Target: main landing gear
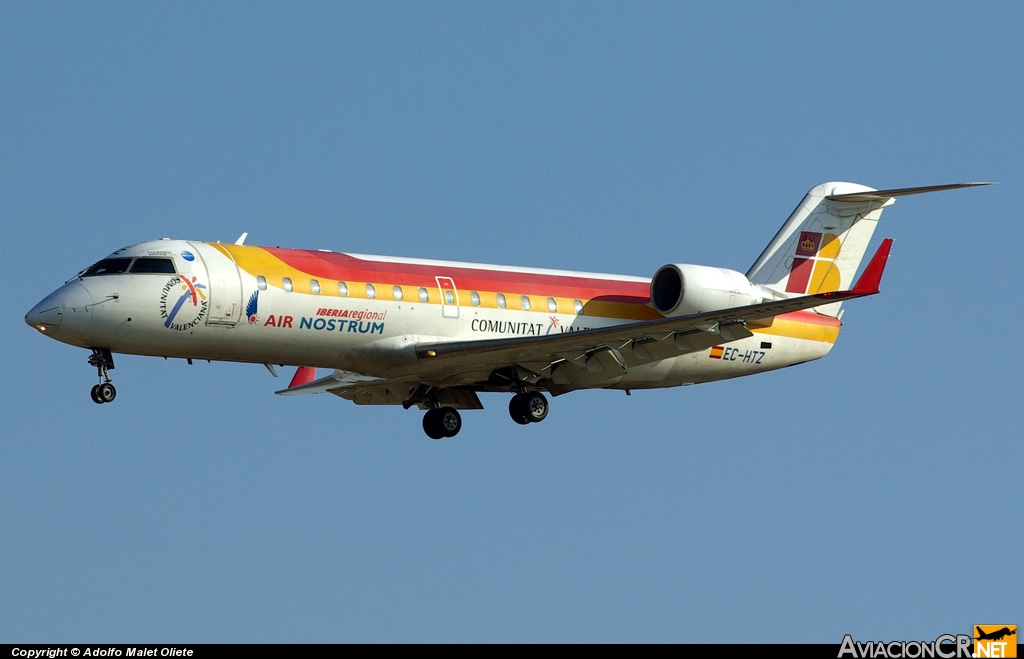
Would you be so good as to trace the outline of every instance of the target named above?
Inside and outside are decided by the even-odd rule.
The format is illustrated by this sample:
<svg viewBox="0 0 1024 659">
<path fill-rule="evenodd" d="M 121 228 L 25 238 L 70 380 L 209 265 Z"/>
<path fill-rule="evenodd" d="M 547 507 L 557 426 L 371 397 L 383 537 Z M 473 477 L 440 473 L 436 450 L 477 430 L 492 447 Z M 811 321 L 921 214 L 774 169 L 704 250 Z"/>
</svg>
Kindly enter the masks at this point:
<svg viewBox="0 0 1024 659">
<path fill-rule="evenodd" d="M 89 364 L 96 367 L 98 375 L 102 382 L 92 387 L 91 392 L 91 398 L 95 403 L 100 404 L 112 402 L 116 396 L 116 390 L 110 379 L 108 371 L 113 369 L 114 365 L 111 352 L 107 349 L 92 348 L 92 354 L 88 359 Z"/>
<path fill-rule="evenodd" d="M 418 402 L 424 403 L 428 401 L 431 406 L 424 415 L 422 422 L 424 432 L 432 439 L 437 440 L 447 437 L 454 437 L 460 432 L 462 425 L 461 415 L 454 407 L 442 406 L 435 391 L 428 391 L 406 401 L 406 406 L 410 407 Z M 510 415 L 518 424 L 525 425 L 542 421 L 548 416 L 549 404 L 545 396 L 538 392 L 520 391 L 512 397 L 509 406 Z"/>
<path fill-rule="evenodd" d="M 447 437 L 453 437 L 458 434 L 461 429 L 462 423 L 461 416 L 455 408 L 450 407 L 430 408 L 423 417 L 423 428 L 426 434 L 431 438 L 437 440 Z"/>
<path fill-rule="evenodd" d="M 538 392 L 522 392 L 514 395 L 509 404 L 509 413 L 513 420 L 520 425 L 524 425 L 534 422 L 542 422 L 546 417 L 549 410 L 549 405 L 545 396 Z"/>
</svg>

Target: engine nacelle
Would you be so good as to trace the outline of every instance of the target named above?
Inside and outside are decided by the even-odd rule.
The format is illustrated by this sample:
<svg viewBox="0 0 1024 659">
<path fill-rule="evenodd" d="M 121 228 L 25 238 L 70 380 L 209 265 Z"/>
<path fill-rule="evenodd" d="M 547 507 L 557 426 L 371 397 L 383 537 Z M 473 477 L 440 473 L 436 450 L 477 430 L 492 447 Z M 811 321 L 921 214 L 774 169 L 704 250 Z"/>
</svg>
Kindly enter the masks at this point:
<svg viewBox="0 0 1024 659">
<path fill-rule="evenodd" d="M 772 297 L 770 292 L 751 282 L 741 273 L 728 269 L 688 264 L 668 264 L 659 269 L 651 281 L 650 296 L 653 307 L 667 317 L 686 315 L 756 304 Z"/>
</svg>

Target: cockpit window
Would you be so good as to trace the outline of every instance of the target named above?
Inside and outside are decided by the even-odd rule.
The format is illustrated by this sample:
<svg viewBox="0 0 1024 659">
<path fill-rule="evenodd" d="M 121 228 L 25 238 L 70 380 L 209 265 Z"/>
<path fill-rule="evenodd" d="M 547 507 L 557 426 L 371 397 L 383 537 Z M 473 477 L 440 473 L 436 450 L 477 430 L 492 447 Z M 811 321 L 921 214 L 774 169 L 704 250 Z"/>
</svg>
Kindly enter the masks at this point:
<svg viewBox="0 0 1024 659">
<path fill-rule="evenodd" d="M 161 258 L 137 258 L 131 266 L 130 272 L 135 273 L 148 273 L 171 274 L 175 273 L 173 262 L 169 259 Z"/>
<path fill-rule="evenodd" d="M 81 276 L 86 277 L 115 274 L 120 274 L 126 272 L 132 259 L 130 258 L 110 258 L 102 260 L 85 270 Z"/>
</svg>

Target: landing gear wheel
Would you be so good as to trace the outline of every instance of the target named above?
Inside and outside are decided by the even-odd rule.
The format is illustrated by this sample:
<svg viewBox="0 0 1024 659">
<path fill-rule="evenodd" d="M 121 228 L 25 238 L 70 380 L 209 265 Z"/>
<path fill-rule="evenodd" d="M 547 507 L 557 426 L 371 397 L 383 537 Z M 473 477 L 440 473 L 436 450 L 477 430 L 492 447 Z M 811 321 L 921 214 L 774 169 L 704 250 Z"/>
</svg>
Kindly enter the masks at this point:
<svg viewBox="0 0 1024 659">
<path fill-rule="evenodd" d="M 112 402 L 116 396 L 116 388 L 109 382 L 98 385 L 97 396 L 99 402 L 106 403 Z"/>
<path fill-rule="evenodd" d="M 461 429 L 462 422 L 461 416 L 457 410 L 451 407 L 445 407 L 436 411 L 438 421 L 438 425 L 442 430 L 445 437 L 453 437 L 457 435 Z"/>
<path fill-rule="evenodd" d="M 102 404 L 104 401 L 100 398 L 99 393 L 100 385 L 98 384 L 92 387 L 90 394 L 93 401 L 98 404 Z"/>
<path fill-rule="evenodd" d="M 438 410 L 429 409 L 424 416 L 422 423 L 424 432 L 432 439 L 439 440 L 445 437 L 444 429 L 441 426 Z"/>
<path fill-rule="evenodd" d="M 549 405 L 545 396 L 538 392 L 529 392 L 522 395 L 522 407 L 525 417 L 531 422 L 542 422 L 546 417 L 549 410 Z"/>
<path fill-rule="evenodd" d="M 531 422 L 526 415 L 523 403 L 523 394 L 516 394 L 511 398 L 509 405 L 509 412 L 511 417 L 517 424 L 526 425 Z"/>
</svg>

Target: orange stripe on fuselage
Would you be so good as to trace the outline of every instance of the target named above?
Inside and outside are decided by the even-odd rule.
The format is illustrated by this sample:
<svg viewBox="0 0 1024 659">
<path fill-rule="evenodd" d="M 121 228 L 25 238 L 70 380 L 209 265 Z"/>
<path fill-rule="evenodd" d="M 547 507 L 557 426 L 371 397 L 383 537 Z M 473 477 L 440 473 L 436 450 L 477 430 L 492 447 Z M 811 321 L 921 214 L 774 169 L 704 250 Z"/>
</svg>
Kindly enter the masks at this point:
<svg viewBox="0 0 1024 659">
<path fill-rule="evenodd" d="M 660 314 L 648 307 L 649 283 L 593 278 L 580 274 L 544 274 L 463 266 L 459 264 L 417 264 L 361 259 L 344 253 L 218 244 L 212 245 L 232 258 L 239 267 L 253 276 L 262 275 L 273 285 L 280 287 L 280 278 L 291 277 L 294 292 L 311 294 L 309 279 L 315 279 L 320 283 L 322 294 L 338 296 L 331 282 L 349 283 L 350 297 L 364 298 L 359 284 L 371 283 L 377 286 L 405 286 L 437 292 L 436 276 L 453 279 L 460 294 L 460 303 L 469 306 L 468 291 L 478 292 L 487 307 L 497 308 L 494 296 L 501 292 L 508 296 L 508 308 L 518 308 L 518 295 L 531 296 L 532 311 L 547 312 L 545 297 L 556 298 L 560 313 L 573 313 L 573 300 L 579 300 L 585 304 L 584 315 L 638 320 L 660 318 Z M 391 291 L 378 291 L 376 299 L 387 299 Z M 415 291 L 404 291 L 410 300 L 415 300 Z"/>
</svg>

